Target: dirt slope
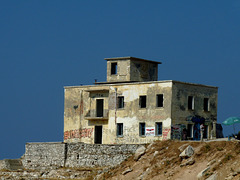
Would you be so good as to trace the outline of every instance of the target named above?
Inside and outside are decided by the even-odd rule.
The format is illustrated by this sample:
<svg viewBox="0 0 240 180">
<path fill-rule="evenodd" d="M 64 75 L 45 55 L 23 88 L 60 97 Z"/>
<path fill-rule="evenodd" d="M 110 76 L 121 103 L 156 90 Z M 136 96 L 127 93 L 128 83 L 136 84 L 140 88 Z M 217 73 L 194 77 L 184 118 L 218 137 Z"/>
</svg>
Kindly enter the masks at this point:
<svg viewBox="0 0 240 180">
<path fill-rule="evenodd" d="M 100 179 L 128 179 L 126 180 L 135 179 L 146 179 L 157 180 L 162 179 L 185 180 L 191 180 L 198 179 L 197 176 L 200 172 L 208 167 L 210 167 L 208 171 L 205 173 L 201 179 L 206 179 L 212 175 L 217 173 L 217 179 L 234 179 L 240 180 L 240 141 L 223 141 L 201 142 L 188 142 L 166 141 L 162 142 L 158 141 L 146 146 L 146 153 L 141 156 L 140 160 L 135 161 L 133 156 L 124 162 L 118 167 L 102 175 L 101 175 Z M 194 149 L 194 153 L 192 157 L 187 159 L 183 159 L 179 157 L 180 153 L 190 144 Z"/>
</svg>

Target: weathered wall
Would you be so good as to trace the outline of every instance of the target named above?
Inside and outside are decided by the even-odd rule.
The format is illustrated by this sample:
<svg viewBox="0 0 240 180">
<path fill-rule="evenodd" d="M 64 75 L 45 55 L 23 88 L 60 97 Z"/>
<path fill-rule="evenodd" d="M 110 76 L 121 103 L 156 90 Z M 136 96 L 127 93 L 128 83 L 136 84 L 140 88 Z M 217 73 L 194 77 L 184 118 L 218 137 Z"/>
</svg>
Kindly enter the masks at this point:
<svg viewBox="0 0 240 180">
<path fill-rule="evenodd" d="M 206 130 L 209 138 L 212 126 L 211 125 L 213 120 L 217 120 L 217 88 L 208 86 L 172 81 L 155 81 L 151 82 L 126 83 L 112 84 L 107 84 L 95 86 L 89 86 L 69 87 L 65 88 L 65 101 L 64 124 L 64 142 L 82 142 L 92 144 L 94 144 L 94 138 L 96 137 L 95 130 L 96 126 L 102 126 L 102 144 L 136 144 L 149 143 L 155 140 L 165 140 L 171 138 L 171 129 L 172 125 L 181 124 L 185 125 L 190 124 L 194 125 L 195 124 L 188 119 L 198 115 L 206 119 L 205 123 L 208 127 Z M 155 128 L 157 122 L 162 122 L 162 135 L 158 136 L 139 136 L 139 123 L 145 123 L 146 128 Z M 99 98 L 104 100 L 104 117 L 100 118 L 96 116 L 96 102 Z M 144 94 L 147 98 L 146 108 L 139 108 L 139 96 L 143 96 Z M 156 94 L 163 94 L 163 107 L 156 107 Z M 123 123 L 123 137 L 118 137 L 116 131 L 117 127 L 117 123 Z M 194 96 L 194 110 L 188 110 L 188 96 Z M 120 95 L 124 97 L 124 108 L 117 108 L 117 99 Z M 204 98 L 209 98 L 209 111 L 203 111 L 203 102 Z M 183 127 L 181 131 L 185 128 Z"/>
<path fill-rule="evenodd" d="M 115 166 L 119 164 L 125 160 L 127 158 L 133 154 L 134 154 L 137 149 L 137 148 L 142 145 L 111 145 L 83 144 L 79 143 L 75 144 L 76 143 L 69 143 L 68 146 L 67 156 L 66 163 L 66 167 L 93 167 L 98 166 L 102 167 L 107 166 Z"/>
<path fill-rule="evenodd" d="M 63 167 L 65 163 L 66 148 L 66 144 L 65 143 L 57 142 L 55 143 L 26 143 L 25 148 L 25 152 L 23 160 L 23 166 L 28 169 L 32 169 L 44 167 Z"/>
<path fill-rule="evenodd" d="M 151 81 L 157 81 L 158 79 L 158 63 L 160 62 L 156 62 L 134 58 L 114 58 L 112 59 L 108 58 L 107 65 L 107 82 L 115 82 L 134 81 L 138 82 Z M 115 74 L 111 74 L 111 64 L 113 63 L 117 63 L 117 73 Z"/>
<path fill-rule="evenodd" d="M 116 61 L 118 60 L 111 61 L 107 61 L 107 82 L 113 82 L 130 81 L 130 60 L 125 59 L 127 60 L 122 60 Z M 117 74 L 113 74 L 112 76 L 111 71 L 111 63 L 117 63 Z"/>
<path fill-rule="evenodd" d="M 133 81 L 138 81 L 142 82 L 147 81 L 157 81 L 158 79 L 158 64 L 154 63 L 147 62 L 141 61 L 134 60 L 136 61 L 130 61 L 130 80 Z"/>
<path fill-rule="evenodd" d="M 67 167 L 98 167 L 111 166 L 115 166 L 123 161 L 130 156 L 135 153 L 136 149 L 142 145 L 97 145 L 93 144 L 73 143 L 26 143 L 26 149 L 24 157 L 22 161 L 25 168 L 30 169 L 48 168 Z M 5 166 L 1 162 L 0 165 Z"/>
<path fill-rule="evenodd" d="M 155 82 L 153 83 L 138 83 L 118 86 L 114 86 L 114 88 L 117 88 L 117 96 L 124 96 L 125 104 L 124 109 L 116 109 L 116 123 L 123 123 L 123 127 L 124 129 L 123 133 L 123 137 L 117 137 L 116 136 L 116 131 L 111 134 L 111 135 L 116 137 L 117 143 L 148 143 L 154 140 L 170 139 L 170 134 L 168 130 L 171 129 L 171 82 Z M 139 122 L 145 123 L 146 127 L 155 127 L 155 122 L 163 122 L 163 132 L 164 132 L 162 136 L 139 136 Z M 164 107 L 156 107 L 156 94 L 164 94 Z M 139 108 L 139 96 L 143 95 L 147 95 L 147 101 L 146 108 Z M 115 112 L 110 110 L 109 117 L 109 122 L 114 122 L 115 116 Z M 112 123 L 112 129 L 116 129 L 116 125 Z"/>
<path fill-rule="evenodd" d="M 172 116 L 171 114 L 173 124 L 194 124 L 194 122 L 191 122 L 191 118 L 195 117 L 196 116 L 202 117 L 206 120 L 204 124 L 208 126 L 207 132 L 209 137 L 212 127 L 212 123 L 214 120 L 217 121 L 217 102 L 218 88 L 209 86 L 192 84 L 188 83 L 178 82 L 175 81 L 173 85 L 173 89 L 172 106 Z M 194 98 L 194 109 L 192 110 L 188 109 L 188 96 L 193 96 Z M 204 98 L 209 98 L 209 111 L 204 111 L 203 107 L 204 102 Z"/>
<path fill-rule="evenodd" d="M 122 144 L 134 144 L 139 143 L 139 144 L 152 142 L 154 140 L 170 139 L 171 119 L 171 113 L 172 85 L 172 81 L 161 81 L 163 82 L 143 83 L 133 83 L 110 85 L 87 86 L 73 87 L 69 87 L 65 88 L 65 99 L 64 122 L 64 142 L 81 142 L 93 144 L 95 135 L 95 126 L 103 126 L 102 143 L 105 144 L 113 144 L 117 143 Z M 139 136 L 139 122 L 145 122 L 147 127 L 155 127 L 155 122 L 163 122 L 163 132 L 162 136 Z M 97 99 L 104 99 L 104 113 L 107 117 L 99 118 L 95 114 L 91 112 L 96 112 L 96 103 Z M 156 107 L 156 94 L 164 94 L 164 103 L 163 107 Z M 139 108 L 139 96 L 143 95 L 147 95 L 147 108 Z M 116 130 L 117 123 L 123 123 L 124 132 L 123 133 L 123 137 L 117 137 Z M 124 108 L 120 109 L 116 107 L 118 96 L 124 96 Z M 100 91 L 105 88 L 104 92 Z M 81 96 L 81 98 L 77 97 L 75 96 Z"/>
</svg>

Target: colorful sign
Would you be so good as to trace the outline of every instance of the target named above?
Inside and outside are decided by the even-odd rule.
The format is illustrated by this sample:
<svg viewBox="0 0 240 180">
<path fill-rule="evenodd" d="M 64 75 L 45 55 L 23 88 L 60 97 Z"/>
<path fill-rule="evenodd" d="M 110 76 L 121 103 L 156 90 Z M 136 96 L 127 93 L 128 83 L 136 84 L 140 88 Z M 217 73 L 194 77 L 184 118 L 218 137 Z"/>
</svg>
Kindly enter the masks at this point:
<svg viewBox="0 0 240 180">
<path fill-rule="evenodd" d="M 155 127 L 146 127 L 146 136 L 155 136 Z"/>
</svg>

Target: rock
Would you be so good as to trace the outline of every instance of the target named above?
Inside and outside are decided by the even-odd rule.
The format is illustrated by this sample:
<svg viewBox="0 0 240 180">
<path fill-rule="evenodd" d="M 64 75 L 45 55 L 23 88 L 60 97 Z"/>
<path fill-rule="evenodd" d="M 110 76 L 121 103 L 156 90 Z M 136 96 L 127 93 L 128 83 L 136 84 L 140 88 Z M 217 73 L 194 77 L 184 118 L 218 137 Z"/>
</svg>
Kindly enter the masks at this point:
<svg viewBox="0 0 240 180">
<path fill-rule="evenodd" d="M 150 149 L 154 143 L 150 143 L 147 147 L 147 151 L 150 150 Z"/>
<path fill-rule="evenodd" d="M 180 152 L 181 152 L 190 144 L 184 144 L 178 148 Z"/>
<path fill-rule="evenodd" d="M 217 173 L 216 173 L 214 174 L 213 174 L 209 177 L 205 180 L 217 180 Z"/>
<path fill-rule="evenodd" d="M 192 158 L 184 160 L 183 161 L 180 165 L 180 167 L 186 166 L 189 165 L 193 165 L 195 162 L 196 161 Z"/>
<path fill-rule="evenodd" d="M 145 153 L 146 149 L 144 146 L 140 146 L 136 151 L 134 157 L 135 162 L 136 161 Z"/>
<path fill-rule="evenodd" d="M 54 176 L 56 176 L 57 172 L 56 170 L 51 170 L 48 175 L 49 177 Z"/>
<path fill-rule="evenodd" d="M 122 171 L 122 175 L 124 175 L 132 171 L 132 170 L 133 169 L 129 168 L 123 172 Z"/>
<path fill-rule="evenodd" d="M 193 147 L 189 145 L 179 156 L 183 158 L 187 158 L 191 157 L 194 153 L 194 151 Z"/>
<path fill-rule="evenodd" d="M 216 161 L 217 160 L 213 160 L 209 162 L 208 162 L 207 166 L 209 166 L 215 163 Z"/>
<path fill-rule="evenodd" d="M 206 168 L 200 172 L 197 176 L 197 179 L 202 179 L 206 173 L 210 168 L 211 167 L 208 167 Z"/>
<path fill-rule="evenodd" d="M 153 156 L 155 157 L 159 152 L 157 151 L 155 151 Z"/>
</svg>

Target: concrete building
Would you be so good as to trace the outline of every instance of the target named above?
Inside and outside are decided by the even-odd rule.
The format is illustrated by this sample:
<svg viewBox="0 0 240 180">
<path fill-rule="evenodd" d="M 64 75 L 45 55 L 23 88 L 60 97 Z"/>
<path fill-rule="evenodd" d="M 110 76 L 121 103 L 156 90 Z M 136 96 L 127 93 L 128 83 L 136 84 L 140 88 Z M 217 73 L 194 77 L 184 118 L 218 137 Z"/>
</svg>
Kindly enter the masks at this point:
<svg viewBox="0 0 240 180">
<path fill-rule="evenodd" d="M 204 138 L 216 137 L 217 103 L 218 87 L 169 80 L 165 81 L 158 81 L 158 66 L 159 62 L 130 57 L 121 57 L 119 58 L 106 58 L 107 62 L 107 82 L 96 82 L 94 85 L 65 87 L 64 127 L 64 142 L 82 142 L 92 144 L 133 144 L 148 143 L 154 140 L 179 139 L 193 139 L 200 140 L 200 135 L 199 128 L 201 123 L 205 124 Z"/>
</svg>

